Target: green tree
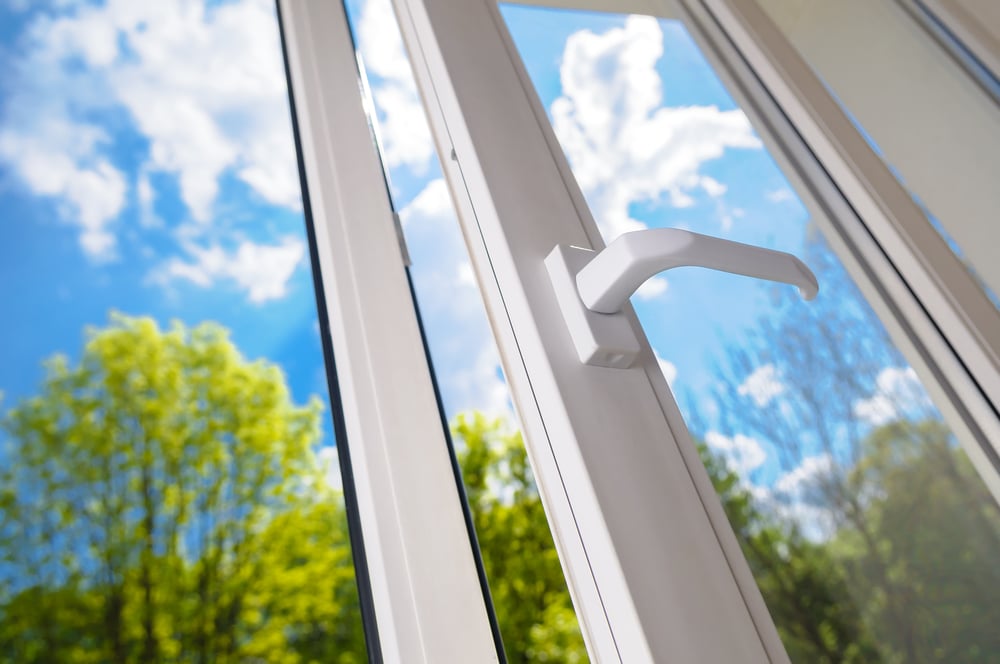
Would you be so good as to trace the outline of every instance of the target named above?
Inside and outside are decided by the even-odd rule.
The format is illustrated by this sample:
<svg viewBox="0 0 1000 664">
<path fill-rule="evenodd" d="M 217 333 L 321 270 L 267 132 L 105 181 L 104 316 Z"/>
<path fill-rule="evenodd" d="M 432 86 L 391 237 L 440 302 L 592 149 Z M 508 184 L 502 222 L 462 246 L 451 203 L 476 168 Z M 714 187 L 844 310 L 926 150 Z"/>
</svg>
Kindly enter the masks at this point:
<svg viewBox="0 0 1000 664">
<path fill-rule="evenodd" d="M 853 580 L 853 593 L 874 633 L 879 634 L 887 662 L 985 662 L 1000 658 L 1000 633 L 995 626 L 1000 615 L 1000 571 L 996 564 L 996 554 L 1000 549 L 1000 508 L 942 422 L 936 420 L 912 421 L 901 419 L 876 428 L 865 441 L 865 453 L 848 478 L 853 490 L 865 497 L 865 519 L 873 533 L 881 558 L 875 561 L 861 531 L 849 525 L 843 526 L 829 544 L 830 551 Z M 904 594 L 906 625 L 902 628 L 880 582 L 883 573 L 898 583 Z"/>
<path fill-rule="evenodd" d="M 785 491 L 773 477 L 757 485 L 758 507 L 767 517 L 766 526 L 742 527 L 737 512 L 727 509 L 788 650 L 797 661 L 819 661 L 821 643 L 858 644 L 852 655 L 865 661 L 904 662 L 986 662 L 1000 653 L 994 629 L 1000 585 L 996 570 L 998 506 L 875 315 L 822 240 L 813 238 L 807 246 L 808 262 L 817 272 L 823 290 L 814 303 L 803 303 L 783 289 L 774 291 L 774 311 L 763 318 L 732 348 L 718 372 L 714 400 L 718 412 L 715 427 L 752 436 L 766 444 L 772 470 L 801 478 L 794 493 Z M 787 570 L 802 570 L 831 582 L 800 586 L 804 608 L 797 610 L 759 561 L 755 564 L 755 541 L 772 529 L 794 540 L 780 544 Z M 764 400 L 743 387 L 748 377 L 765 366 L 779 387 Z M 754 477 L 733 480 L 746 488 Z M 707 429 L 695 416 L 697 434 Z M 812 650 L 794 655 L 804 643 Z M 803 473 L 811 460 L 815 473 Z"/>
<path fill-rule="evenodd" d="M 458 417 L 453 425 L 464 480 L 507 654 L 510 662 L 585 662 L 587 655 L 520 434 L 508 422 L 470 413 Z M 824 548 L 814 544 L 781 524 L 756 504 L 739 477 L 703 444 L 698 445 L 701 455 L 771 611 L 775 614 L 784 642 L 795 661 L 823 663 L 878 661 L 846 586 L 846 579 Z"/>
<path fill-rule="evenodd" d="M 0 475 L 0 603 L 0 662 L 229 662 L 255 656 L 267 662 L 356 661 L 354 654 L 363 651 L 344 520 L 338 497 L 326 488 L 313 449 L 319 438 L 320 404 L 315 398 L 304 407 L 293 404 L 280 369 L 266 362 L 243 359 L 221 327 L 207 323 L 189 330 L 178 323 L 164 332 L 150 319 L 115 316 L 105 330 L 91 330 L 78 363 L 59 356 L 49 361 L 40 394 L 13 407 L 2 421 L 7 438 Z M 321 650 L 315 642 L 327 635 Z"/>
<path fill-rule="evenodd" d="M 0 662 L 363 662 L 364 648 L 341 498 L 326 485 L 313 450 L 318 440 L 319 404 L 294 405 L 277 366 L 244 360 L 218 325 L 161 330 L 150 320 L 115 317 L 105 330 L 91 330 L 80 360 L 51 359 L 39 396 L 18 403 L 2 420 L 6 438 L 0 471 Z M 925 399 L 895 405 L 886 425 L 864 427 L 855 414 L 857 400 L 876 396 L 874 373 L 893 353 L 853 340 L 836 353 L 791 343 L 797 323 L 774 345 L 732 356 L 746 367 L 759 366 L 762 352 L 787 378 L 784 397 L 800 400 L 791 409 L 753 407 L 734 391 L 719 401 L 738 425 L 769 434 L 790 461 L 803 458 L 802 444 L 823 443 L 846 459 L 811 479 L 812 506 L 824 509 L 835 528 L 823 538 L 803 536 L 801 523 L 772 495 L 762 498 L 702 443 L 698 449 L 793 661 L 808 662 L 986 662 L 1000 651 L 995 603 L 1000 580 L 993 558 L 1000 545 L 1000 510 L 943 423 L 924 407 Z M 510 662 L 585 662 L 587 655 L 521 438 L 508 422 L 469 412 L 453 424 L 460 462 Z M 812 372 L 834 371 L 853 380 L 851 390 L 819 396 L 825 379 Z M 833 334 L 844 322 L 824 315 L 820 334 Z"/>
<path fill-rule="evenodd" d="M 539 495 L 528 462 L 521 435 L 505 420 L 488 418 L 479 412 L 458 415 L 452 426 L 457 445 L 464 483 L 472 511 L 477 535 L 508 660 L 513 664 L 525 662 L 561 662 L 572 664 L 589 661 Z"/>
<path fill-rule="evenodd" d="M 821 664 L 879 662 L 878 652 L 864 623 L 862 614 L 854 602 L 844 573 L 827 549 L 804 538 L 792 524 L 782 522 L 760 507 L 745 486 L 745 482 L 703 443 L 698 442 L 699 453 L 710 477 L 792 661 Z"/>
</svg>

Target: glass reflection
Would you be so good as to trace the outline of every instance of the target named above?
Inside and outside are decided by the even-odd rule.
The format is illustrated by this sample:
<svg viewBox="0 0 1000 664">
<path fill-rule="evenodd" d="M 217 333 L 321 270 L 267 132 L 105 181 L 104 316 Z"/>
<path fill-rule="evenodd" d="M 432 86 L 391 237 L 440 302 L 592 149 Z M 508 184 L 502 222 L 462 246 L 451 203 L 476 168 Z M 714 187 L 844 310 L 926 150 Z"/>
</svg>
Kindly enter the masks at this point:
<svg viewBox="0 0 1000 664">
<path fill-rule="evenodd" d="M 846 0 L 835 3 L 815 3 L 798 0 L 761 0 L 760 4 L 835 97 L 926 215 L 928 221 L 965 265 L 996 306 L 1000 306 L 1000 270 L 991 249 L 1000 242 L 994 219 L 1000 196 L 992 181 L 1000 163 L 1000 112 L 994 96 L 917 17 L 919 6 L 910 11 L 901 3 L 874 3 L 861 0 Z M 952 3 L 950 10 L 971 20 L 972 14 Z M 984 3 L 980 12 L 989 12 Z"/>
<path fill-rule="evenodd" d="M 607 241 L 633 229 L 672 226 L 791 252 L 803 258 L 820 278 L 820 294 L 813 303 L 802 302 L 793 288 L 687 267 L 649 281 L 633 299 L 787 649 L 797 662 L 986 662 L 1000 655 L 995 597 L 1000 593 L 1000 576 L 993 562 L 1000 539 L 1000 509 L 909 365 L 824 240 L 814 218 L 771 159 L 742 111 L 736 106 L 679 21 L 546 10 L 504 5 L 504 16 L 574 172 Z"/>
<path fill-rule="evenodd" d="M 403 46 L 389 0 L 348 1 L 349 14 L 370 88 L 382 157 L 412 262 L 410 273 L 442 399 L 444 413 L 450 423 L 456 457 L 501 637 L 508 662 L 586 662 L 587 654 L 520 432 L 517 426 L 489 322 Z"/>
</svg>

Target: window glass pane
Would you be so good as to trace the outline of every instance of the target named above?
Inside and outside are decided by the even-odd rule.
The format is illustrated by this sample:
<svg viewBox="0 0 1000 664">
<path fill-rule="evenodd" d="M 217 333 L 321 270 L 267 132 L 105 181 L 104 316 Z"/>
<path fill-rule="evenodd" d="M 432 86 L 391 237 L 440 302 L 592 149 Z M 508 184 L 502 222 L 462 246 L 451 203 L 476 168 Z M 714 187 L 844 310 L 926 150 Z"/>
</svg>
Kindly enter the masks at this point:
<svg viewBox="0 0 1000 664">
<path fill-rule="evenodd" d="M 388 0 L 360 0 L 348 2 L 349 13 L 371 91 L 382 155 L 394 204 L 399 213 L 412 263 L 410 271 L 446 416 L 451 426 L 455 449 L 506 654 L 510 662 L 584 662 L 587 657 L 566 584 L 518 428 L 490 327 L 411 71 Z"/>
<path fill-rule="evenodd" d="M 994 248 L 1000 245 L 1000 226 L 995 223 L 1000 197 L 995 174 L 1000 171 L 1000 109 L 994 96 L 899 2 L 872 2 L 856 0 L 828 3 L 805 0 L 760 0 L 761 5 L 830 90 L 924 211 L 929 220 L 983 286 L 995 304 L 1000 305 L 1000 262 L 995 260 Z"/>
<path fill-rule="evenodd" d="M 649 280 L 632 300 L 699 447 L 707 468 L 788 651 L 796 662 L 985 662 L 1000 656 L 997 622 L 1000 575 L 994 562 L 1000 539 L 1000 509 L 910 367 L 823 238 L 817 210 L 799 198 L 679 21 L 637 16 L 569 12 L 505 5 L 501 9 L 568 160 L 607 242 L 625 232 L 654 227 L 676 227 L 797 254 L 819 275 L 820 293 L 815 302 L 802 302 L 794 288 L 697 268 L 681 268 Z"/>
<path fill-rule="evenodd" d="M 1000 24 L 1000 5 L 989 0 L 909 0 L 908 6 L 912 9 L 914 15 L 994 98 L 1000 101 Z"/>
<path fill-rule="evenodd" d="M 274 4 L 263 0 L 112 2 L 8 2 L 0 4 L 0 110 L 0 339 L 0 662 L 360 662 L 366 659 L 315 301 Z"/>
</svg>

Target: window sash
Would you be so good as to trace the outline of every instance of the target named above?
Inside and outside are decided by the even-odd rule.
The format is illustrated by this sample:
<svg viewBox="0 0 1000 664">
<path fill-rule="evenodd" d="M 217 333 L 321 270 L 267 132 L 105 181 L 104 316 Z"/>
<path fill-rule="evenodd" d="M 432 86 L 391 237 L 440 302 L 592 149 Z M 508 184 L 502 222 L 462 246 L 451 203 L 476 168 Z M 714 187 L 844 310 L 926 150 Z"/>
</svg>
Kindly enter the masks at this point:
<svg viewBox="0 0 1000 664">
<path fill-rule="evenodd" d="M 631 309 L 626 313 L 643 345 L 639 366 L 625 372 L 581 365 L 572 348 L 541 261 L 557 243 L 600 249 L 604 244 L 493 0 L 393 0 L 437 144 L 472 260 L 490 315 L 532 464 L 590 652 L 598 661 L 787 661 L 787 655 L 653 353 Z M 380 164 L 365 117 L 350 33 L 340 4 L 280 1 L 317 241 L 343 400 L 382 652 L 387 661 L 497 661 L 496 653 L 442 430 Z M 762 134 L 776 161 L 830 213 L 820 222 L 839 256 L 931 392 L 995 495 L 1000 495 L 997 462 L 1000 437 L 1000 315 L 816 77 L 753 0 L 629 0 L 629 10 L 681 19 Z M 624 6 L 610 0 L 525 1 L 529 4 L 621 12 Z"/>
<path fill-rule="evenodd" d="M 645 342 L 638 366 L 623 372 L 582 365 L 574 352 L 541 261 L 559 243 L 599 249 L 603 242 L 493 1 L 395 0 L 396 10 L 440 154 L 450 155 L 444 166 L 477 277 L 488 309 L 530 457 L 591 656 L 597 661 L 788 661 L 785 651 L 652 351 Z M 628 314 L 639 338 L 645 338 L 630 308 Z"/>
<path fill-rule="evenodd" d="M 788 661 L 782 645 L 673 398 L 632 311 L 627 311 L 643 346 L 640 365 L 626 372 L 582 366 L 574 353 L 541 262 L 557 243 L 600 249 L 604 244 L 493 0 L 393 0 L 440 154 L 452 155 L 444 166 L 525 434 L 529 453 L 591 654 L 600 661 L 700 660 L 705 661 Z M 1000 430 L 996 406 L 1000 401 L 1000 317 L 985 295 L 808 67 L 753 0 L 632 0 L 628 6 L 661 17 L 680 18 L 756 125 L 782 169 L 830 213 L 822 223 L 831 244 L 925 384 L 995 495 L 1000 496 L 996 459 Z M 555 0 L 523 3 L 620 12 L 623 6 L 610 0 Z"/>
<path fill-rule="evenodd" d="M 717 50 L 732 52 L 726 62 L 739 71 L 740 88 L 756 85 L 758 92 L 744 95 L 784 146 L 801 145 L 791 160 L 831 213 L 828 219 L 819 219 L 838 254 L 901 350 L 905 353 L 995 497 L 1000 495 L 1000 313 L 906 190 L 856 128 L 848 116 L 755 0 L 682 0 L 718 38 Z"/>
<path fill-rule="evenodd" d="M 350 441 L 352 479 L 355 486 L 382 659 L 389 662 L 499 662 L 428 365 L 383 173 L 364 109 L 357 61 L 344 7 L 338 2 L 307 2 L 280 0 L 279 5 L 317 248 L 347 434 Z"/>
<path fill-rule="evenodd" d="M 984 86 L 992 94 L 1000 100 L 1000 26 L 994 18 L 1000 16 L 990 0 L 899 0 L 906 6 L 913 9 L 918 18 L 924 21 L 931 33 L 938 37 Z"/>
</svg>

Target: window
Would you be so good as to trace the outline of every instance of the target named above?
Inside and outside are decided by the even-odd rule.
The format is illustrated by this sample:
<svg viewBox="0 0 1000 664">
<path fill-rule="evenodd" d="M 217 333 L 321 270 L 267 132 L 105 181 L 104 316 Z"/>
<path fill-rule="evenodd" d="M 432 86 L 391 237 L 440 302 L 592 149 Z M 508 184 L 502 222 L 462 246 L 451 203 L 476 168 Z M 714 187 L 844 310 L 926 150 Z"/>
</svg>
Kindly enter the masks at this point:
<svg viewBox="0 0 1000 664">
<path fill-rule="evenodd" d="M 997 201 L 989 199 L 995 194 L 988 182 L 996 166 L 990 162 L 1000 142 L 996 117 L 996 99 L 973 78 L 901 3 L 846 2 L 824 6 L 813 3 L 761 1 L 761 5 L 805 59 L 810 64 L 915 198 L 928 218 L 984 286 L 994 303 L 1000 286 L 1000 274 L 994 276 L 995 262 L 985 249 L 998 243 L 991 220 Z M 857 47 L 847 52 L 837 45 L 852 41 Z M 966 174 L 960 179 L 947 178 L 954 171 Z"/>
<path fill-rule="evenodd" d="M 801 199 L 774 161 L 748 118 L 730 96 L 680 21 L 637 16 L 558 11 L 509 5 L 501 9 L 556 134 L 606 240 L 649 227 L 676 227 L 800 255 L 819 277 L 820 293 L 813 302 L 803 302 L 795 288 L 697 268 L 673 270 L 644 283 L 632 302 L 700 451 L 792 661 L 920 661 L 932 657 L 971 662 L 996 649 L 991 598 L 1000 591 L 991 563 L 1000 532 L 1000 508 L 921 383 L 825 239 L 825 212 L 805 195 Z M 545 46 L 562 51 L 556 58 L 540 54 L 532 35 L 546 33 Z"/>
<path fill-rule="evenodd" d="M 406 245 L 409 273 L 439 391 L 443 413 L 449 423 L 454 451 L 489 594 L 507 662 L 586 660 L 585 649 L 539 493 L 535 483 L 482 300 L 448 190 L 389 1 L 371 0 L 347 5 L 363 67 L 381 158 Z"/>
<path fill-rule="evenodd" d="M 7 64 L 0 109 L 0 280 L 6 327 L 0 352 L 0 660 L 9 661 L 364 660 L 379 662 L 600 661 L 984 661 L 998 652 L 992 598 L 1000 581 L 991 564 L 1000 536 L 1000 313 L 990 298 L 989 230 L 975 214 L 991 189 L 973 185 L 986 167 L 995 108 L 969 57 L 988 67 L 991 13 L 972 2 L 844 3 L 835 10 L 792 0 L 557 0 L 500 5 L 494 0 L 367 0 L 337 2 L 173 0 L 144 7 L 95 0 L 92 4 L 10 2 L 0 8 L 0 37 Z M 806 303 L 786 286 L 691 267 L 654 276 L 618 313 L 596 314 L 636 339 L 634 363 L 616 369 L 580 362 L 545 260 L 555 251 L 598 252 L 624 234 L 666 225 L 797 254 L 820 276 L 820 296 Z M 940 152 L 944 169 L 899 131 L 910 126 Z M 924 62 L 919 76 L 894 56 L 896 46 Z M 842 63 L 865 52 L 867 69 L 845 76 Z M 461 412 L 502 413 L 500 423 Z M 871 20 L 837 22 L 839 10 Z"/>
<path fill-rule="evenodd" d="M 995 5 L 979 0 L 904 0 L 914 11 L 916 18 L 924 23 L 927 28 L 969 71 L 994 96 L 1000 95 L 1000 33 Z"/>
<path fill-rule="evenodd" d="M 787 650 L 806 661 L 812 656 L 792 620 L 773 624 L 766 603 L 778 614 L 770 589 L 753 581 L 761 560 L 743 557 L 711 483 L 727 476 L 737 504 L 746 494 L 792 491 L 807 458 L 818 476 L 840 463 L 845 477 L 857 469 L 841 430 L 854 427 L 859 459 L 873 446 L 866 439 L 890 422 L 948 423 L 954 430 L 934 438 L 963 469 L 957 484 L 984 511 L 995 505 L 995 419 L 977 382 L 996 378 L 991 367 L 971 377 L 947 339 L 973 330 L 961 315 L 963 285 L 936 301 L 943 285 L 929 286 L 927 272 L 951 273 L 935 263 L 918 269 L 911 249 L 884 240 L 892 222 L 874 205 L 901 205 L 896 180 L 876 181 L 863 137 L 814 109 L 831 103 L 824 87 L 793 87 L 802 64 L 774 31 L 764 32 L 756 3 L 718 0 L 629 4 L 679 23 L 568 14 L 572 1 L 551 12 L 481 3 L 397 2 L 440 151 L 453 155 L 445 166 L 474 262 L 481 271 L 488 308 L 543 489 L 557 493 L 551 514 L 592 654 L 626 661 L 685 656 L 713 661 L 783 659 Z M 643 331 L 659 352 L 644 346 L 636 366 L 622 371 L 580 364 L 541 262 L 558 244 L 598 250 L 622 231 L 668 222 L 717 226 L 733 236 L 803 253 L 823 273 L 833 311 L 852 320 L 821 346 L 803 330 L 786 345 L 778 333 L 827 322 L 821 300 L 813 310 L 783 292 L 724 276 L 678 272 L 639 291 L 636 309 L 661 320 Z M 824 467 L 812 432 L 795 437 L 785 468 L 758 466 L 759 476 L 727 474 L 741 461 L 759 464 L 750 436 L 719 410 L 697 417 L 698 391 L 676 404 L 663 377 L 669 361 L 677 368 L 673 382 L 732 396 L 733 412 L 746 420 L 771 407 L 794 434 L 802 396 L 817 385 L 802 376 L 793 390 L 785 372 L 808 369 L 836 396 L 816 406 L 826 418 L 842 412 Z M 713 313 L 734 361 L 718 360 L 729 382 L 715 382 L 681 344 L 673 357 L 656 339 L 689 337 L 701 349 L 714 345 L 699 328 Z M 703 155 L 670 144 L 659 161 L 656 150 L 670 141 L 689 147 L 671 122 L 678 118 L 720 121 L 702 136 L 726 143 Z M 644 303 L 643 296 L 677 303 L 677 284 L 727 284 L 695 293 L 673 316 Z M 730 457 L 706 470 L 688 426 Z M 902 449 L 924 449 L 914 430 L 886 445 L 895 464 Z M 861 502 L 887 510 L 895 495 L 871 488 Z M 876 656 L 895 657 L 894 637 L 882 629 Z M 736 322 L 743 311 L 751 319 L 769 309 L 759 333 Z M 829 136 L 855 150 L 836 162 Z M 867 364 L 864 373 L 848 370 L 839 351 Z M 804 360 L 810 349 L 828 354 L 829 365 Z M 799 525 L 807 549 L 823 540 Z M 810 503 L 808 498 L 771 505 L 774 511 Z M 863 636 L 840 641 L 843 648 L 866 647 Z M 996 647 L 986 638 L 963 657 Z M 796 522 L 816 527 L 816 515 L 799 514 Z M 934 652 L 939 643 L 929 641 L 912 652 Z M 721 77 L 698 75 L 708 69 L 698 49 Z M 754 205 L 790 206 L 753 214 Z M 798 352 L 799 365 L 777 366 Z M 913 381 L 923 376 L 930 398 Z M 722 291 L 724 303 L 714 306 L 710 298 Z M 962 640 L 949 637 L 948 647 L 962 648 Z M 944 414 L 927 410 L 931 398 Z M 660 131 L 641 134 L 644 122 Z"/>
</svg>

